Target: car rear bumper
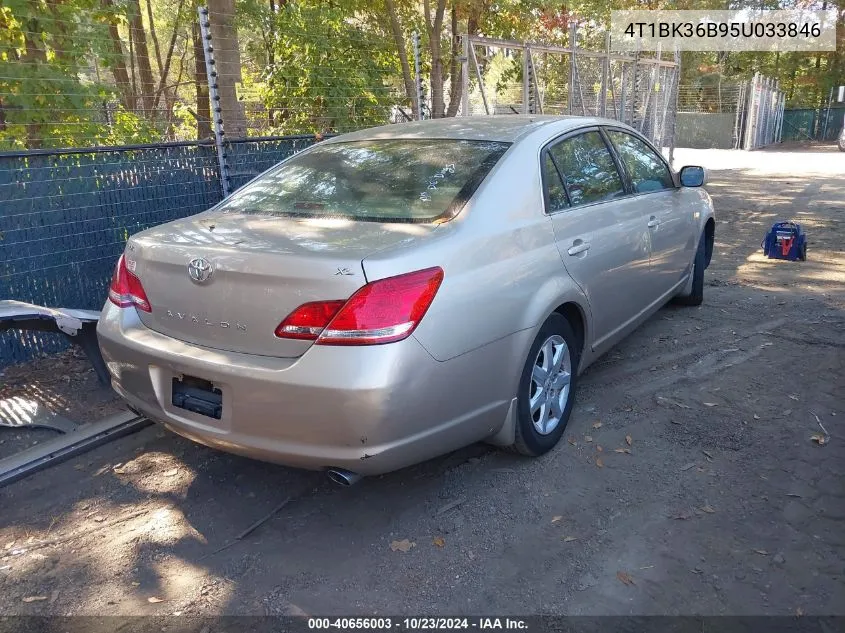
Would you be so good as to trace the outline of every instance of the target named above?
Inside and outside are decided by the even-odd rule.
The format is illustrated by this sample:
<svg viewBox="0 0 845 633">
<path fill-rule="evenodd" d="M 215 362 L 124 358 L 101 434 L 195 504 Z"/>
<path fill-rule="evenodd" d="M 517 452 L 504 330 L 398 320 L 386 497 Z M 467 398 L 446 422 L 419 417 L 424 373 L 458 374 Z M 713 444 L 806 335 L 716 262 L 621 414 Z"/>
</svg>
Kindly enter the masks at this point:
<svg viewBox="0 0 845 633">
<path fill-rule="evenodd" d="M 181 435 L 210 447 L 259 459 L 307 469 L 344 468 L 367 476 L 392 471 L 430 458 L 491 436 L 502 426 L 516 385 L 515 378 L 522 363 L 512 352 L 528 345 L 530 333 L 519 333 L 445 362 L 435 361 L 414 337 L 388 345 L 353 347 L 313 346 L 298 359 L 283 359 L 216 350 L 185 343 L 144 327 L 134 309 L 121 309 L 107 303 L 98 325 L 99 343 L 116 391 L 133 407 Z M 175 407 L 172 402 L 172 378 L 186 375 L 210 381 L 222 391 L 222 415 L 218 420 Z"/>
</svg>

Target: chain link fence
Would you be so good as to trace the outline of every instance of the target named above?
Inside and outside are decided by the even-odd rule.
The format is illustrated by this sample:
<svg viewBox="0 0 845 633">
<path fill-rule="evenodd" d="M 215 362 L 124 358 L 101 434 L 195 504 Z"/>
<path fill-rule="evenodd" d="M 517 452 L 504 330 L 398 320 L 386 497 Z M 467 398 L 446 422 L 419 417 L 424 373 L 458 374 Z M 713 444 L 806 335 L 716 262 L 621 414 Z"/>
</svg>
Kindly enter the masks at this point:
<svg viewBox="0 0 845 633">
<path fill-rule="evenodd" d="M 570 27 L 569 46 L 558 46 L 481 37 L 467 37 L 464 83 L 468 115 L 487 115 L 517 113 L 532 114 L 558 114 L 609 117 L 635 127 L 659 147 L 668 149 L 670 157 L 674 149 L 675 119 L 680 63 L 677 56 L 667 59 L 659 53 L 650 57 L 639 55 L 631 57 L 611 53 L 608 41 L 603 51 L 588 50 L 570 44 L 578 41 L 577 24 Z"/>
<path fill-rule="evenodd" d="M 758 149 L 781 141 L 783 133 L 785 96 L 774 81 L 757 73 L 749 82 L 723 83 L 718 79 L 705 84 L 681 86 L 678 93 L 677 140 L 678 146 L 706 149 Z"/>
</svg>

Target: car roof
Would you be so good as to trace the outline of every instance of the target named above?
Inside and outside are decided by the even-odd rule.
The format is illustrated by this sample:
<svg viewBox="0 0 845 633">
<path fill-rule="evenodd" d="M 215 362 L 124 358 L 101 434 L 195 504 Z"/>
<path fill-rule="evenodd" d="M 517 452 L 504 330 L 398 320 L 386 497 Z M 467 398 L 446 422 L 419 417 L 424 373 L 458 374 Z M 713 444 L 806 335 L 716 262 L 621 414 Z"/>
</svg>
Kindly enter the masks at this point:
<svg viewBox="0 0 845 633">
<path fill-rule="evenodd" d="M 557 133 L 590 125 L 621 125 L 618 121 L 594 117 L 541 115 L 480 115 L 478 116 L 443 118 L 394 124 L 370 128 L 334 137 L 326 142 L 342 142 L 362 140 L 433 138 L 515 142 L 532 132 L 553 124 Z"/>
</svg>

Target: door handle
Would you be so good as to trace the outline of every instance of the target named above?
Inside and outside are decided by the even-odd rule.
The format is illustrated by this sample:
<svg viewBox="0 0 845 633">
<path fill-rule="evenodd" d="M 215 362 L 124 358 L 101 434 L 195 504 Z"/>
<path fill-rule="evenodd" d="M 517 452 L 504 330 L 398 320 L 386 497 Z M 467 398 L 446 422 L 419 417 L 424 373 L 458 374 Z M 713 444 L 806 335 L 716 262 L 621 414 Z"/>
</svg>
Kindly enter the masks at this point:
<svg viewBox="0 0 845 633">
<path fill-rule="evenodd" d="M 660 222 L 655 216 L 651 216 L 647 225 L 650 228 L 655 228 L 659 226 Z"/>
<path fill-rule="evenodd" d="M 576 240 L 567 252 L 570 255 L 577 255 L 590 249 L 591 245 L 589 242 L 585 242 L 578 240 Z"/>
</svg>

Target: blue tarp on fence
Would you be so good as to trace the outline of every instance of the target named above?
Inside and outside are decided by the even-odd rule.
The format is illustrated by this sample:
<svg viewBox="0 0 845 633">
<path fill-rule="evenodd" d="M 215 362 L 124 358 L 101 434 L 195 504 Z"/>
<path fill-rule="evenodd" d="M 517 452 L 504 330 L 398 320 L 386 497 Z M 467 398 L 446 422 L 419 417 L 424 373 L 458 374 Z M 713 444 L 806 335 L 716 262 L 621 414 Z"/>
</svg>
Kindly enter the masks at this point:
<svg viewBox="0 0 845 633">
<path fill-rule="evenodd" d="M 44 306 L 100 310 L 105 300 L 110 276 L 129 236 L 155 225 L 201 212 L 219 202 L 222 197 L 215 146 L 210 141 L 123 147 L 0 153 L 0 299 L 14 299 Z M 226 143 L 232 188 L 240 186 L 283 159 L 313 143 L 313 136 L 253 139 Z M 59 351 L 66 345 L 61 338 L 36 332 L 20 333 L 12 331 L 0 334 L 0 366 L 29 359 L 41 354 Z"/>
</svg>

